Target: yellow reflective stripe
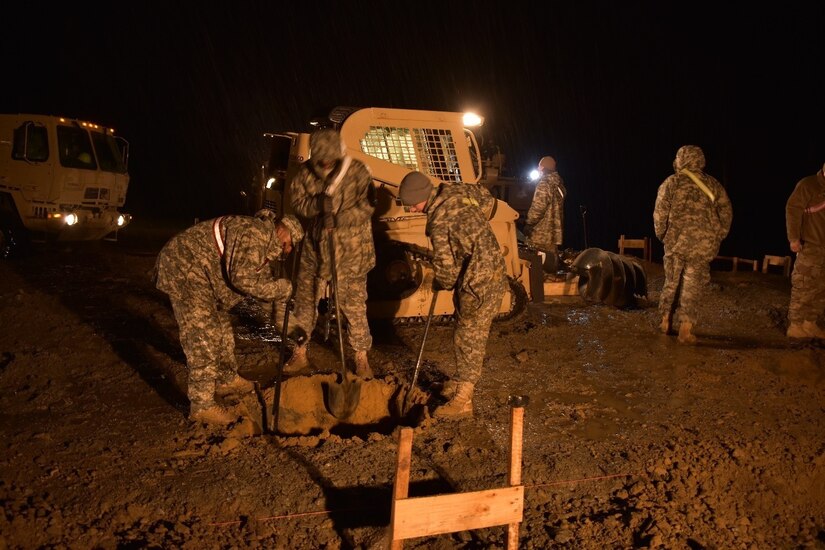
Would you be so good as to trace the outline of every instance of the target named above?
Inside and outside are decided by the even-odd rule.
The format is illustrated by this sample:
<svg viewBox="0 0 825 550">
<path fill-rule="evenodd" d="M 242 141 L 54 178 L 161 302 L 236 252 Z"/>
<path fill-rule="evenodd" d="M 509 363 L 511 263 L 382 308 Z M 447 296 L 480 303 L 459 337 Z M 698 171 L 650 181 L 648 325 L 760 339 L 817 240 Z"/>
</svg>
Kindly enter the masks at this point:
<svg viewBox="0 0 825 550">
<path fill-rule="evenodd" d="M 697 176 L 687 169 L 683 169 L 679 172 L 686 175 L 710 198 L 711 202 L 715 202 L 716 197 L 706 185 Z"/>
</svg>

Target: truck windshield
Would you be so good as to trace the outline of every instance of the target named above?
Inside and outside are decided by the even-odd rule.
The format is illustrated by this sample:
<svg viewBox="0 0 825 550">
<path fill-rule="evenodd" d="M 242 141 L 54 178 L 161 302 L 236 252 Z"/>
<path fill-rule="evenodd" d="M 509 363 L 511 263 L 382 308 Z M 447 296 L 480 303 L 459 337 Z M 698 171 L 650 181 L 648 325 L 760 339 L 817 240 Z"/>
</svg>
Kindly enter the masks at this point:
<svg viewBox="0 0 825 550">
<path fill-rule="evenodd" d="M 94 170 L 97 168 L 88 132 L 78 126 L 72 126 L 58 125 L 57 129 L 59 156 L 61 165 L 71 168 L 89 169 Z"/>
<path fill-rule="evenodd" d="M 101 170 L 111 172 L 122 173 L 126 173 L 126 167 L 121 155 L 115 139 L 111 136 L 98 132 L 91 132 L 93 142 L 99 165 Z"/>
</svg>

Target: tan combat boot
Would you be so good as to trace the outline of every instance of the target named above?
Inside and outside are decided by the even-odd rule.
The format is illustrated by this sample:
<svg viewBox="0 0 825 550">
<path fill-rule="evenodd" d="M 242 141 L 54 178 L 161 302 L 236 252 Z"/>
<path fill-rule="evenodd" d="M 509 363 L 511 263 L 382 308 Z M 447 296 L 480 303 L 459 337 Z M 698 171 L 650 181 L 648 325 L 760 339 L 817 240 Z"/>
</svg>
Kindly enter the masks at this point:
<svg viewBox="0 0 825 550">
<path fill-rule="evenodd" d="M 802 329 L 807 333 L 809 337 L 814 338 L 821 339 L 825 339 L 825 332 L 813 321 L 804 321 L 802 324 Z"/>
<path fill-rule="evenodd" d="M 456 392 L 458 385 L 456 381 L 449 379 L 444 382 L 440 391 L 440 396 L 445 399 L 449 400 L 453 398 Z"/>
<path fill-rule="evenodd" d="M 678 338 L 678 342 L 684 344 L 693 344 L 697 342 L 696 336 L 692 334 L 693 323 L 688 322 L 682 322 L 680 326 Z"/>
<path fill-rule="evenodd" d="M 374 374 L 369 365 L 367 351 L 357 351 L 355 354 L 355 372 L 356 376 L 366 379 L 370 379 L 374 377 Z"/>
<path fill-rule="evenodd" d="M 671 326 L 671 320 L 669 315 L 663 315 L 661 323 L 659 329 L 664 334 L 668 334 L 670 330 Z"/>
<path fill-rule="evenodd" d="M 309 367 L 309 362 L 307 356 L 307 347 L 306 344 L 300 345 L 294 347 L 292 355 L 288 361 L 284 365 L 283 372 L 284 374 L 293 375 L 300 373 Z"/>
<path fill-rule="evenodd" d="M 787 330 L 786 335 L 788 338 L 799 339 L 806 339 L 811 337 L 805 329 L 802 323 L 797 323 L 791 322 Z"/>
<path fill-rule="evenodd" d="M 233 415 L 223 408 L 217 405 L 213 405 L 207 408 L 202 409 L 190 414 L 190 420 L 216 426 L 226 426 L 236 421 L 237 417 Z"/>
<path fill-rule="evenodd" d="M 220 397 L 228 395 L 244 395 L 253 391 L 254 389 L 254 383 L 238 375 L 234 379 L 227 383 L 219 386 L 215 389 L 215 394 Z"/>
<path fill-rule="evenodd" d="M 433 418 L 459 419 L 463 417 L 472 416 L 473 414 L 472 398 L 474 390 L 474 384 L 470 382 L 458 382 L 456 386 L 455 395 L 444 405 L 436 409 L 433 414 Z"/>
</svg>

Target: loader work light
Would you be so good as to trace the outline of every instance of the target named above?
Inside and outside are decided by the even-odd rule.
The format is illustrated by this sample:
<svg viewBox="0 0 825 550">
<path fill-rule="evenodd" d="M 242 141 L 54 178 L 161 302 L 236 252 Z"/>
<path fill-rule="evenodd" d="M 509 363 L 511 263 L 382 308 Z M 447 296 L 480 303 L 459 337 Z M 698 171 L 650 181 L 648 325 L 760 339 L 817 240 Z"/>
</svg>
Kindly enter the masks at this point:
<svg viewBox="0 0 825 550">
<path fill-rule="evenodd" d="M 468 112 L 463 114 L 463 125 L 466 127 L 475 127 L 483 125 L 484 121 L 483 117 L 471 112 Z"/>
</svg>

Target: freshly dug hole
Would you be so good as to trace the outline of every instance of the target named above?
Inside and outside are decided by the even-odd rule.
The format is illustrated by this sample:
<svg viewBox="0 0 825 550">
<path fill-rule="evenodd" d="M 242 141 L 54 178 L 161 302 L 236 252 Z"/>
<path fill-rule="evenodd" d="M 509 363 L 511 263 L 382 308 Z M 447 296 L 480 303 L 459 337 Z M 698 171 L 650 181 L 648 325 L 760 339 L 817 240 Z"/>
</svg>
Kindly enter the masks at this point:
<svg viewBox="0 0 825 550">
<path fill-rule="evenodd" d="M 415 425 L 428 415 L 425 405 L 428 395 L 415 389 L 410 397 L 411 407 L 406 415 L 401 414 L 403 402 L 409 387 L 399 383 L 393 378 L 361 380 L 360 399 L 352 415 L 345 419 L 338 419 L 330 413 L 327 400 L 329 386 L 338 382 L 338 374 L 316 374 L 309 376 L 298 376 L 285 379 L 281 386 L 279 414 L 277 430 L 278 435 L 293 436 L 315 435 L 325 432 L 345 436 L 365 436 L 372 432 L 388 434 L 398 425 Z M 275 391 L 273 386 L 245 398 L 243 404 L 258 427 L 265 426 L 271 412 Z"/>
</svg>

